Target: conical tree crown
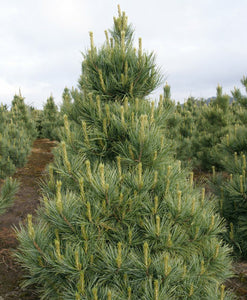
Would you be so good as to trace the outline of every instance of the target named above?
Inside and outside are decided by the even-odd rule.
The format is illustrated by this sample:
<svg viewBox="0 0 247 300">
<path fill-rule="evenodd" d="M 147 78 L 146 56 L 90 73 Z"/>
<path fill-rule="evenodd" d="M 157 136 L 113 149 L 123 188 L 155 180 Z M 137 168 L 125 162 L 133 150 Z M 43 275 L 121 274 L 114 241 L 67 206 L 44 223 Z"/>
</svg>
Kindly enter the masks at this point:
<svg viewBox="0 0 247 300">
<path fill-rule="evenodd" d="M 217 234 L 223 231 L 220 217 L 214 211 L 214 206 L 205 196 L 205 190 L 195 188 L 192 173 L 182 170 L 180 162 L 174 160 L 170 154 L 170 148 L 163 135 L 163 124 L 167 113 L 166 106 L 162 96 L 158 106 L 143 99 L 119 98 L 115 91 L 109 100 L 121 100 L 106 102 L 106 94 L 87 88 L 84 93 L 73 92 L 75 117 L 70 121 L 65 115 L 62 141 L 56 150 L 54 164 L 50 166 L 47 181 L 43 188 L 43 204 L 39 211 L 37 220 L 34 224 L 30 215 L 27 224 L 19 233 L 20 245 L 19 259 L 30 272 L 27 284 L 40 284 L 43 299 L 61 299 L 142 300 L 230 299 L 222 284 L 229 275 L 229 248 L 223 245 Z M 117 43 L 107 49 L 118 57 L 127 56 L 128 51 L 122 53 L 122 48 Z M 107 66 L 109 57 L 105 56 L 101 66 Z M 98 53 L 91 46 L 91 55 L 97 57 Z M 104 85 L 109 77 L 103 75 Z M 137 69 L 139 58 L 137 54 L 136 59 Z M 115 77 L 119 76 L 117 68 Z"/>
<path fill-rule="evenodd" d="M 118 18 L 114 18 L 114 25 L 112 30 L 110 30 L 110 39 L 107 31 L 105 31 L 106 38 L 106 42 L 101 48 L 97 49 L 94 44 L 93 33 L 90 33 L 91 48 L 84 55 L 84 60 L 82 64 L 82 74 L 79 81 L 80 87 L 83 92 L 90 92 L 96 95 L 100 95 L 102 100 L 114 101 L 118 101 L 122 102 L 125 97 L 133 98 L 138 97 L 142 98 L 146 96 L 158 87 L 161 82 L 162 77 L 159 70 L 156 66 L 155 61 L 155 57 L 153 53 L 149 54 L 143 51 L 142 46 L 142 40 L 139 38 L 139 47 L 137 51 L 133 46 L 133 31 L 132 26 L 127 24 L 127 18 L 124 12 L 121 12 L 119 7 L 119 14 Z"/>
</svg>

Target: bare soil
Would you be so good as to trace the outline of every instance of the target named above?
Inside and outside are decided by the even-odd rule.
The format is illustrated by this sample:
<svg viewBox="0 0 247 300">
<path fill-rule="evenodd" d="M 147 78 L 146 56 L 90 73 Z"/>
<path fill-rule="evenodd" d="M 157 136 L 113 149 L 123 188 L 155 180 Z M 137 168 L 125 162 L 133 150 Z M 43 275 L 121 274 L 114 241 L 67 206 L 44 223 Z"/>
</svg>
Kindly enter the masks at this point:
<svg viewBox="0 0 247 300">
<path fill-rule="evenodd" d="M 53 157 L 51 152 L 56 143 L 48 140 L 49 139 L 39 139 L 34 142 L 32 150 L 27 163 L 24 168 L 19 169 L 13 177 L 20 181 L 20 188 L 18 192 L 13 206 L 4 214 L 0 216 L 0 300 L 38 300 L 39 298 L 34 288 L 24 289 L 19 287 L 24 275 L 22 268 L 16 263 L 12 255 L 18 244 L 13 227 L 14 226 L 18 227 L 20 223 L 25 222 L 27 214 L 31 214 L 35 215 L 36 210 L 39 205 L 40 194 L 39 189 L 39 181 L 44 174 L 46 165 L 52 161 Z M 235 292 L 239 300 L 247 299 L 247 262 L 239 262 L 234 264 L 235 277 L 232 279 L 227 281 L 226 286 Z M 197 175 L 197 180 L 200 182 L 205 184 L 207 175 Z"/>
<path fill-rule="evenodd" d="M 27 163 L 23 168 L 17 170 L 17 171 L 13 177 L 19 180 L 20 186 L 18 193 L 16 195 L 14 205 L 4 214 L 0 216 L 0 300 L 34 300 L 39 299 L 35 292 L 30 289 L 21 289 L 20 286 L 23 276 L 23 272 L 21 268 L 14 260 L 12 254 L 18 244 L 13 227 L 14 226 L 18 227 L 20 223 L 25 222 L 27 214 L 35 214 L 36 209 L 39 204 L 40 195 L 39 190 L 39 181 L 44 173 L 46 165 L 52 161 L 53 157 L 51 150 L 57 144 L 47 139 L 39 139 L 34 142 L 32 150 Z"/>
</svg>

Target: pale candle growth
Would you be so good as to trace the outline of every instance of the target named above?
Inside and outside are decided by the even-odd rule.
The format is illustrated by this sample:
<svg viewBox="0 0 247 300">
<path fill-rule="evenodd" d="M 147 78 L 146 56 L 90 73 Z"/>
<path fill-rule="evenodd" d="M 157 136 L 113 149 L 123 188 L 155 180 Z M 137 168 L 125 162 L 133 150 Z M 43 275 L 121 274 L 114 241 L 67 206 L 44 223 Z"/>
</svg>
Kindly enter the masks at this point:
<svg viewBox="0 0 247 300">
<path fill-rule="evenodd" d="M 192 172 L 190 172 L 190 184 L 191 188 L 193 185 L 193 181 L 194 173 Z"/>
<path fill-rule="evenodd" d="M 107 47 L 110 48 L 110 44 L 109 40 L 108 31 L 106 30 L 104 31 L 106 39 Z"/>
<path fill-rule="evenodd" d="M 81 271 L 80 274 L 80 280 L 79 285 L 81 294 L 84 295 L 85 291 L 85 275 L 84 271 Z"/>
<path fill-rule="evenodd" d="M 168 254 L 165 254 L 164 259 L 164 272 L 165 276 L 168 276 L 170 274 L 171 270 L 171 268 L 168 264 L 169 258 Z"/>
<path fill-rule="evenodd" d="M 169 190 L 170 185 L 170 181 L 168 178 L 167 180 L 165 193 L 165 197 L 167 195 Z"/>
<path fill-rule="evenodd" d="M 100 163 L 99 167 L 100 171 L 100 175 L 101 183 L 103 190 L 105 187 L 105 179 L 104 168 L 104 164 Z"/>
<path fill-rule="evenodd" d="M 64 116 L 64 125 L 67 137 L 69 138 L 70 141 L 71 139 L 71 134 L 69 126 L 68 118 L 66 114 Z"/>
<path fill-rule="evenodd" d="M 139 99 L 137 97 L 135 100 L 135 109 L 138 110 L 139 108 Z"/>
<path fill-rule="evenodd" d="M 117 263 L 118 269 L 121 267 L 122 263 L 122 243 L 120 242 L 119 241 L 117 245 L 118 249 L 118 253 L 116 261 Z"/>
<path fill-rule="evenodd" d="M 86 207 L 87 205 L 87 216 L 90 222 L 92 222 L 91 207 L 90 202 L 87 202 Z"/>
<path fill-rule="evenodd" d="M 112 300 L 112 294 L 110 290 L 108 290 L 107 295 L 107 300 Z"/>
<path fill-rule="evenodd" d="M 221 293 L 220 300 L 224 300 L 224 296 L 225 292 L 224 294 L 225 289 L 225 285 L 222 284 L 221 287 Z"/>
<path fill-rule="evenodd" d="M 121 31 L 121 49 L 124 54 L 125 48 L 125 31 Z"/>
<path fill-rule="evenodd" d="M 125 107 L 121 106 L 121 121 L 123 125 L 125 125 L 124 112 L 124 108 Z"/>
<path fill-rule="evenodd" d="M 246 169 L 246 158 L 244 154 L 242 155 L 243 165 L 243 169 Z"/>
<path fill-rule="evenodd" d="M 158 204 L 158 196 L 155 196 L 154 199 L 154 214 L 157 214 L 158 206 L 159 202 Z"/>
<path fill-rule="evenodd" d="M 189 296 L 192 296 L 194 293 L 194 288 L 193 284 L 191 284 L 190 289 Z"/>
<path fill-rule="evenodd" d="M 29 237 L 33 239 L 35 235 L 35 233 L 32 222 L 32 216 L 33 215 L 29 214 L 27 216 L 28 225 L 28 229 Z"/>
<path fill-rule="evenodd" d="M 158 180 L 158 173 L 156 170 L 154 173 L 154 177 L 153 184 L 152 188 L 155 188 Z"/>
<path fill-rule="evenodd" d="M 196 227 L 194 239 L 195 241 L 197 238 L 199 233 L 199 229 L 200 228 Z"/>
<path fill-rule="evenodd" d="M 104 93 L 105 91 L 106 93 L 106 89 L 105 84 L 103 78 L 102 70 L 99 69 L 98 72 L 100 81 L 101 87 Z"/>
<path fill-rule="evenodd" d="M 157 158 L 157 151 L 154 152 L 154 156 L 153 160 L 155 161 Z"/>
<path fill-rule="evenodd" d="M 121 18 L 121 14 L 122 16 L 120 5 L 118 4 L 117 6 L 118 10 L 118 14 L 119 18 Z"/>
<path fill-rule="evenodd" d="M 146 241 L 143 245 L 144 258 L 144 262 L 147 269 L 148 267 L 148 247 L 149 249 L 148 244 Z"/>
<path fill-rule="evenodd" d="M 154 300 L 158 300 L 159 296 L 159 287 L 158 280 L 155 280 L 154 283 Z"/>
<path fill-rule="evenodd" d="M 192 199 L 191 213 L 193 215 L 195 211 L 195 198 Z"/>
<path fill-rule="evenodd" d="M 238 162 L 238 156 L 236 151 L 234 154 L 234 159 L 236 165 Z"/>
<path fill-rule="evenodd" d="M 131 287 L 128 287 L 128 300 L 131 300 L 131 294 L 132 292 Z"/>
<path fill-rule="evenodd" d="M 200 275 L 201 275 L 205 273 L 205 264 L 203 259 L 201 262 L 201 270 Z"/>
<path fill-rule="evenodd" d="M 125 97 L 124 102 L 124 111 L 127 112 L 128 112 L 129 105 L 127 104 L 129 104 L 128 101 L 128 97 Z"/>
<path fill-rule="evenodd" d="M 130 96 L 133 97 L 133 89 L 134 87 L 133 82 L 131 82 L 129 92 Z"/>
<path fill-rule="evenodd" d="M 142 181 L 142 163 L 139 163 L 138 166 L 138 182 L 139 186 L 142 186 L 143 182 Z"/>
<path fill-rule="evenodd" d="M 243 194 L 244 193 L 243 182 L 243 175 L 241 175 L 239 176 L 240 182 L 240 193 Z"/>
<path fill-rule="evenodd" d="M 233 183 L 233 174 L 230 174 L 230 182 Z"/>
<path fill-rule="evenodd" d="M 94 261 L 94 256 L 92 254 L 90 257 L 90 265 L 93 265 Z"/>
<path fill-rule="evenodd" d="M 84 121 L 82 121 L 82 126 L 85 142 L 88 146 L 89 144 L 89 140 L 87 132 L 86 122 Z"/>
<path fill-rule="evenodd" d="M 212 170 L 213 178 L 214 180 L 216 175 L 215 170 L 215 166 L 212 166 Z"/>
<path fill-rule="evenodd" d="M 211 217 L 211 223 L 209 229 L 210 230 L 212 230 L 214 228 L 215 222 L 215 217 L 213 214 Z"/>
<path fill-rule="evenodd" d="M 132 241 L 132 231 L 130 228 L 128 232 L 129 245 L 131 245 Z"/>
<path fill-rule="evenodd" d="M 93 36 L 93 32 L 90 31 L 89 33 L 90 37 L 91 51 L 92 53 L 94 50 L 94 43 Z"/>
<path fill-rule="evenodd" d="M 178 171 L 181 172 L 181 162 L 182 161 L 178 160 Z"/>
<path fill-rule="evenodd" d="M 142 38 L 139 38 L 139 43 L 138 54 L 139 60 L 141 58 L 142 54 Z"/>
<path fill-rule="evenodd" d="M 98 300 L 98 291 L 96 287 L 95 286 L 92 290 L 93 295 L 94 299 L 92 300 Z"/>
<path fill-rule="evenodd" d="M 169 247 L 171 247 L 173 243 L 172 242 L 171 237 L 171 233 L 168 234 L 167 245 Z"/>
<path fill-rule="evenodd" d="M 65 164 L 69 173 L 71 173 L 71 167 L 70 163 L 68 159 L 66 147 L 66 145 L 64 141 L 62 142 L 61 143 L 63 151 L 63 156 Z"/>
<path fill-rule="evenodd" d="M 127 83 L 128 73 L 128 62 L 126 61 L 124 66 L 124 70 L 125 80 Z"/>
<path fill-rule="evenodd" d="M 60 241 L 56 239 L 55 242 L 56 253 L 59 260 L 63 259 L 62 258 L 61 252 L 60 249 Z"/>
<path fill-rule="evenodd" d="M 182 192 L 180 191 L 177 192 L 178 201 L 178 205 L 177 206 L 178 212 L 181 212 L 181 196 Z"/>
<path fill-rule="evenodd" d="M 49 209 L 48 198 L 45 196 L 43 196 L 43 200 L 46 211 L 47 215 L 49 211 Z"/>
<path fill-rule="evenodd" d="M 140 119 L 141 123 L 140 134 L 140 141 L 143 141 L 145 137 L 145 119 L 144 115 L 141 115 Z"/>
<path fill-rule="evenodd" d="M 77 251 L 79 250 L 75 251 L 75 261 L 77 270 L 81 270 L 81 266 L 82 268 L 79 257 L 79 252 Z"/>
<path fill-rule="evenodd" d="M 159 99 L 158 105 L 159 115 L 163 112 L 163 95 L 160 94 Z"/>
<path fill-rule="evenodd" d="M 119 198 L 119 205 L 121 205 L 123 201 L 123 193 L 120 193 Z"/>
<path fill-rule="evenodd" d="M 50 182 L 52 182 L 53 184 L 54 180 L 53 171 L 53 167 L 50 163 L 49 166 L 49 178 Z"/>
<path fill-rule="evenodd" d="M 121 178 L 122 174 L 121 161 L 121 157 L 119 156 L 117 156 L 117 165 L 119 177 Z"/>
<path fill-rule="evenodd" d="M 86 165 L 87 177 L 90 182 L 92 182 L 92 176 L 90 162 L 88 159 L 85 163 Z"/>
<path fill-rule="evenodd" d="M 112 50 L 114 47 L 114 41 L 112 37 L 110 39 L 110 44 Z"/>
<path fill-rule="evenodd" d="M 216 246 L 214 257 L 215 260 L 217 258 L 219 253 L 219 249 L 220 245 L 218 243 Z"/>
<path fill-rule="evenodd" d="M 97 108 L 99 117 L 100 119 L 102 115 L 101 108 L 101 100 L 99 95 L 97 95 L 96 98 Z M 102 77 L 102 71 L 101 70 L 99 71 L 101 74 Z M 103 76 L 102 79 L 103 81 Z"/>
<path fill-rule="evenodd" d="M 183 273 L 182 278 L 184 278 L 186 276 L 187 272 L 187 267 L 185 264 L 183 267 Z"/>
<path fill-rule="evenodd" d="M 107 119 L 109 122 L 110 118 L 110 108 L 108 104 L 106 104 L 105 107 Z"/>
<path fill-rule="evenodd" d="M 203 205 L 205 198 L 205 188 L 202 188 L 201 197 L 201 202 Z"/>
<path fill-rule="evenodd" d="M 151 112 L 150 123 L 152 124 L 154 121 L 154 104 L 155 104 L 153 100 L 151 103 Z"/>
<path fill-rule="evenodd" d="M 57 181 L 56 186 L 57 190 L 56 188 L 56 205 L 59 212 L 61 213 L 63 208 L 62 202 L 61 191 L 62 182 L 61 181 Z"/>
<path fill-rule="evenodd" d="M 134 154 L 132 150 L 132 146 L 130 144 L 128 147 L 130 156 L 132 160 L 133 159 L 134 161 Z"/>
</svg>

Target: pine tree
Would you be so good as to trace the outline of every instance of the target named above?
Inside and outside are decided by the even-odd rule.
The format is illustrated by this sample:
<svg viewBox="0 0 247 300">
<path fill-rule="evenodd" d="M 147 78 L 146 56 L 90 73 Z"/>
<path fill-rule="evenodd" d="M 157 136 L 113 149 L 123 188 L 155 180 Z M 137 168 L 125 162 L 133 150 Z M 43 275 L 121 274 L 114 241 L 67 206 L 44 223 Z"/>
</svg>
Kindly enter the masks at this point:
<svg viewBox="0 0 247 300">
<path fill-rule="evenodd" d="M 43 189 L 43 207 L 39 209 L 38 217 L 34 223 L 30 214 L 27 223 L 18 233 L 20 244 L 17 258 L 30 273 L 25 285 L 37 284 L 43 299 L 157 299 L 232 299 L 222 284 L 230 274 L 229 248 L 217 237 L 223 230 L 221 218 L 216 214 L 213 203 L 205 197 L 205 191 L 194 188 L 193 175 L 182 169 L 180 162 L 173 159 L 168 142 L 164 137 L 163 127 L 169 111 L 162 96 L 158 107 L 142 98 L 134 98 L 138 91 L 131 95 L 126 92 L 109 95 L 108 84 L 105 92 L 101 84 L 93 86 L 84 84 L 92 81 L 85 77 L 89 74 L 84 71 L 80 80 L 84 92 L 73 91 L 74 100 L 70 120 L 65 115 L 62 141 L 56 150 L 54 163 L 49 168 L 49 175 Z M 116 25 L 112 34 L 114 41 L 114 52 L 118 50 L 119 54 L 113 54 L 112 59 L 122 54 L 120 45 L 124 36 Z M 105 85 L 107 81 L 108 57 L 106 63 L 102 62 L 102 77 Z M 125 45 L 131 45 L 132 34 L 125 33 Z M 99 52 L 92 46 L 90 52 L 83 57 L 90 62 L 92 51 Z M 117 24 L 126 20 L 125 14 L 119 12 L 119 20 Z M 153 72 L 145 73 L 147 83 L 153 76 Z M 100 81 L 98 72 L 94 77 L 96 82 Z M 131 28 L 127 25 L 123 28 Z"/>
<path fill-rule="evenodd" d="M 41 126 L 42 128 L 41 133 L 42 131 L 42 136 L 51 140 L 59 140 L 59 129 L 61 125 L 61 121 L 60 114 L 58 111 L 58 108 L 55 103 L 53 96 L 50 96 L 47 100 L 45 106 L 44 104 Z"/>
<path fill-rule="evenodd" d="M 219 210 L 222 216 L 226 219 L 228 230 L 224 237 L 234 248 L 234 254 L 239 257 L 246 258 L 247 254 L 247 206 L 246 202 L 247 192 L 247 185 L 246 174 L 247 170 L 246 166 L 247 146 L 247 136 L 246 119 L 237 118 L 241 123 L 231 127 L 228 134 L 223 138 L 219 146 L 220 160 L 221 165 L 225 173 L 227 172 L 228 176 L 218 176 L 213 179 L 213 184 L 214 190 L 219 200 Z M 241 91 L 235 89 L 232 93 L 235 97 L 238 106 L 239 106 L 235 112 L 238 117 L 240 113 L 243 116 L 247 114 L 246 97 L 239 92 Z M 245 76 L 241 82 L 246 84 Z"/>
</svg>

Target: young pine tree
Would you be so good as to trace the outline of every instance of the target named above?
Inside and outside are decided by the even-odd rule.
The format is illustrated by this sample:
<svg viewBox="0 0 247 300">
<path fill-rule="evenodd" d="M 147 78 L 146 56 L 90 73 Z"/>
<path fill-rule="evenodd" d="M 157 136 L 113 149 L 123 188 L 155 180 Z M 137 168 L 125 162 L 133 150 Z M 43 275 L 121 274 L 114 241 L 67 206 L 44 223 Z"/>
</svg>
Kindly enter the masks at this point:
<svg viewBox="0 0 247 300">
<path fill-rule="evenodd" d="M 219 200 L 219 210 L 222 216 L 226 219 L 228 231 L 224 236 L 227 241 L 234 246 L 234 254 L 238 257 L 246 259 L 247 255 L 247 205 L 246 201 L 247 193 L 247 183 L 246 174 L 247 170 L 246 166 L 247 146 L 247 129 L 243 119 L 241 125 L 235 124 L 230 130 L 219 146 L 219 151 L 221 159 L 220 161 L 224 172 L 227 172 L 228 176 L 220 177 L 220 176 L 213 178 L 215 192 Z M 247 115 L 247 106 L 245 103 L 247 98 L 235 89 L 232 93 L 237 101 L 239 108 L 236 112 L 242 115 Z M 245 76 L 241 83 L 246 83 Z"/>
<path fill-rule="evenodd" d="M 25 284 L 34 284 L 38 286 L 43 299 L 133 299 L 175 300 L 184 299 L 231 299 L 231 295 L 224 291 L 223 283 L 230 274 L 229 248 L 217 237 L 223 230 L 221 218 L 216 214 L 212 202 L 205 198 L 205 191 L 196 189 L 193 183 L 193 175 L 181 169 L 180 162 L 174 160 L 170 152 L 170 146 L 164 138 L 163 126 L 169 112 L 162 96 L 158 107 L 142 98 L 127 98 L 129 89 L 117 91 L 110 94 L 108 88 L 104 90 L 101 84 L 93 86 L 88 84 L 87 71 L 79 78 L 84 92 L 73 91 L 74 101 L 70 121 L 65 115 L 62 141 L 56 150 L 54 163 L 49 168 L 49 176 L 43 188 L 43 206 L 39 209 L 37 218 L 34 223 L 30 214 L 27 222 L 18 233 L 20 245 L 17 257 L 29 274 Z M 112 34 L 114 55 L 108 55 L 109 49 L 105 46 L 100 50 L 102 62 L 102 77 L 107 88 L 113 73 L 107 73 L 111 64 L 115 63 L 115 58 L 122 56 L 121 44 L 131 46 L 132 35 L 123 34 L 115 24 L 125 24 L 127 16 L 119 10 Z M 84 66 L 90 64 L 91 56 L 99 52 L 92 46 L 89 53 L 85 55 Z M 153 76 L 153 72 L 146 72 L 144 81 L 149 82 Z M 138 95 L 138 90 L 133 87 L 133 97 Z M 99 74 L 95 75 L 95 82 L 101 81 Z M 103 48 L 107 55 L 103 56 Z M 133 70 L 139 66 L 132 66 Z M 142 90 L 140 95 L 145 96 Z"/>
</svg>

